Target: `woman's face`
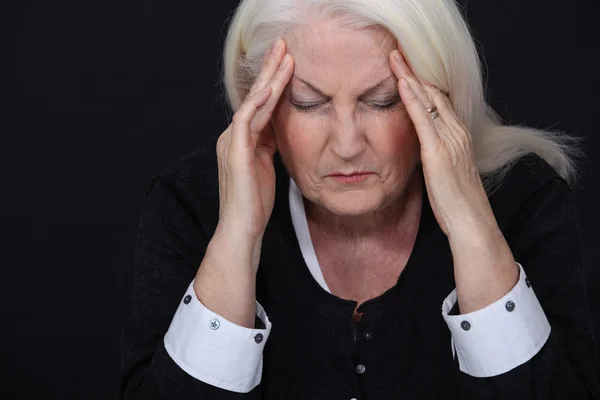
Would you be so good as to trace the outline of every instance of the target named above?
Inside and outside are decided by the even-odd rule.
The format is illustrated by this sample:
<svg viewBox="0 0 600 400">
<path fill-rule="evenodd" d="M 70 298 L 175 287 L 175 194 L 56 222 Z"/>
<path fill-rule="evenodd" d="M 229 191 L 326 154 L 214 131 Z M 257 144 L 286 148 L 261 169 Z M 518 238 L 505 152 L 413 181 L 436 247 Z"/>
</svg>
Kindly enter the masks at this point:
<svg viewBox="0 0 600 400">
<path fill-rule="evenodd" d="M 397 45 L 395 38 L 386 31 L 374 28 L 364 29 L 345 28 L 333 21 L 320 21 L 295 29 L 286 40 L 288 52 L 294 59 L 294 73 L 273 115 L 272 122 L 276 134 L 278 150 L 287 170 L 307 199 L 338 215 L 358 215 L 386 208 L 401 196 L 417 164 L 419 157 L 419 144 L 415 129 L 399 96 L 397 81 L 389 65 L 389 54 Z M 358 172 L 373 172 L 354 182 L 331 176 L 331 174 L 350 174 Z"/>
</svg>

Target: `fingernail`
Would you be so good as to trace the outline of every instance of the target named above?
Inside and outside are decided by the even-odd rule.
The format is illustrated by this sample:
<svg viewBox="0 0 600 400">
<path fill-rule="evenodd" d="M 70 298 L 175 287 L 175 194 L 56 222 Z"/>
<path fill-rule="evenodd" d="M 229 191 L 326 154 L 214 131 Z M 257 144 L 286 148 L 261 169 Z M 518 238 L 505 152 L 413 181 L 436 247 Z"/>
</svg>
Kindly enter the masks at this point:
<svg viewBox="0 0 600 400">
<path fill-rule="evenodd" d="M 402 59 L 399 51 L 398 50 L 394 50 L 392 54 L 395 61 L 399 63 L 403 60 Z"/>
<path fill-rule="evenodd" d="M 275 42 L 270 45 L 272 46 L 270 46 L 265 54 L 265 59 L 273 54 L 276 47 L 278 43 L 277 44 L 277 40 L 275 40 Z"/>
<path fill-rule="evenodd" d="M 282 41 L 281 37 L 278 37 L 275 42 L 274 45 L 272 52 L 273 54 L 275 53 L 280 49 L 282 45 Z"/>
<path fill-rule="evenodd" d="M 401 84 L 405 89 L 409 90 L 412 90 L 408 81 L 408 79 L 404 78 L 401 80 Z"/>
<path fill-rule="evenodd" d="M 290 61 L 291 57 L 289 54 L 286 54 L 283 59 L 281 64 L 282 68 L 283 68 L 287 67 Z"/>
<path fill-rule="evenodd" d="M 275 46 L 274 42 L 273 44 L 271 44 L 265 54 L 265 58 L 270 57 L 273 52 L 273 50 Z"/>
</svg>

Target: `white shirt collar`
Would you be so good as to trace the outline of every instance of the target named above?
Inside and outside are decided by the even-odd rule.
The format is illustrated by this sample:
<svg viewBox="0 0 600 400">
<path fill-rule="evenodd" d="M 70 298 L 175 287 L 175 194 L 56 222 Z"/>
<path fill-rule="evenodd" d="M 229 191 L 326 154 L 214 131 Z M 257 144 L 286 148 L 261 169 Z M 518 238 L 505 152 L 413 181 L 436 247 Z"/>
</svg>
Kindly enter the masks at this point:
<svg viewBox="0 0 600 400">
<path fill-rule="evenodd" d="M 324 290 L 331 293 L 324 279 L 321 268 L 317 259 L 315 250 L 310 235 L 304 205 L 302 193 L 290 176 L 289 195 L 289 204 L 292 221 L 303 257 L 310 271 L 314 278 Z"/>
</svg>

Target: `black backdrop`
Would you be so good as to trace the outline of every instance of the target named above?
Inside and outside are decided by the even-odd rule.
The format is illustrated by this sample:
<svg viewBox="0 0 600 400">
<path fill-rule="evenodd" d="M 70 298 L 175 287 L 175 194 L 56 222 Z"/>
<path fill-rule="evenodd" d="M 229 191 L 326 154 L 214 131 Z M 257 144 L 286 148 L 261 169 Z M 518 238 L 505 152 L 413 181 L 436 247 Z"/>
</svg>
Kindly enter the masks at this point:
<svg viewBox="0 0 600 400">
<path fill-rule="evenodd" d="M 0 396 L 4 399 L 31 399 L 39 397 L 62 399 L 115 399 L 119 364 L 119 334 L 131 280 L 133 245 L 144 196 L 152 176 L 216 136 L 227 126 L 223 106 L 218 100 L 217 79 L 226 18 L 237 2 L 232 0 L 218 2 L 141 0 L 64 2 L 35 0 L 1 3 L 0 63 L 2 67 L 0 135 L 1 175 L 0 196 L 2 237 L 0 293 L 1 326 L 0 333 Z M 588 287 L 598 333 L 600 330 L 600 273 L 596 239 L 597 218 L 595 190 L 599 175 L 592 174 L 593 161 L 600 159 L 600 150 L 596 127 L 599 84 L 595 59 L 599 48 L 595 16 L 600 11 L 597 0 L 487 0 L 468 3 L 467 17 L 486 56 L 491 103 L 502 116 L 515 123 L 559 129 L 586 139 L 588 158 L 583 165 L 583 178 L 576 193 L 586 247 Z"/>
</svg>

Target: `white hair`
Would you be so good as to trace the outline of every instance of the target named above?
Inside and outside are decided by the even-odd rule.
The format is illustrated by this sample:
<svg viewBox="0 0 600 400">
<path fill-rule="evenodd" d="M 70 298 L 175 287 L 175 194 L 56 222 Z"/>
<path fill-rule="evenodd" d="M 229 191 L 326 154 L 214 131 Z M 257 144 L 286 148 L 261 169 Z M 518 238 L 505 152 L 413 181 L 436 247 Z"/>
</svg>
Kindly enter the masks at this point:
<svg viewBox="0 0 600 400">
<path fill-rule="evenodd" d="M 224 46 L 222 80 L 228 104 L 233 112 L 237 110 L 259 72 L 264 54 L 278 36 L 283 37 L 294 28 L 307 22 L 312 15 L 336 19 L 345 26 L 359 28 L 378 26 L 386 29 L 400 42 L 403 54 L 417 77 L 436 86 L 448 94 L 457 115 L 470 131 L 478 169 L 488 195 L 498 188 L 504 176 L 521 156 L 534 152 L 552 166 L 561 177 L 571 184 L 576 180 L 578 171 L 576 157 L 582 154 L 579 144 L 579 139 L 563 133 L 514 125 L 503 125 L 501 120 L 485 99 L 481 65 L 476 46 L 467 24 L 454 0 L 241 0 L 232 17 Z"/>
</svg>

